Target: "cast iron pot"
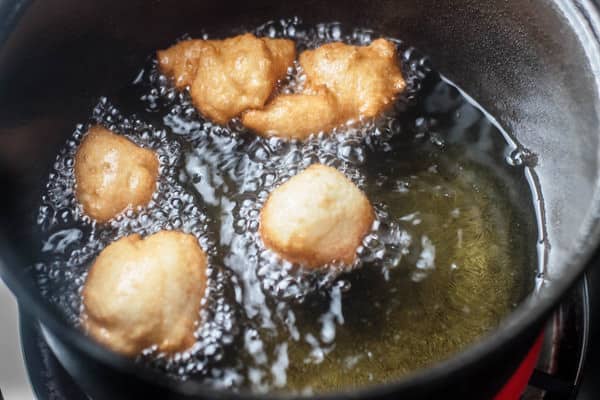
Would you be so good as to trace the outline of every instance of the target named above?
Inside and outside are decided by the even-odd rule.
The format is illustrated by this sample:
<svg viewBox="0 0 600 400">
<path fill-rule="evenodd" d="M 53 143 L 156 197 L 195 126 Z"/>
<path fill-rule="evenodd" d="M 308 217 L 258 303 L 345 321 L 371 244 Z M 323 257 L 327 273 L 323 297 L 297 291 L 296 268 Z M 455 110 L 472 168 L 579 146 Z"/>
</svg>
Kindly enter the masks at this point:
<svg viewBox="0 0 600 400">
<path fill-rule="evenodd" d="M 236 398 L 249 396 L 214 392 L 195 383 L 174 383 L 145 368 L 105 350 L 68 324 L 57 310 L 44 301 L 35 286 L 31 266 L 40 242 L 31 229 L 43 182 L 57 152 L 77 122 L 84 121 L 100 95 L 108 96 L 126 84 L 154 50 L 167 47 L 185 32 L 197 37 L 203 29 L 216 30 L 230 26 L 255 26 L 273 18 L 299 16 L 307 23 L 332 21 L 372 28 L 402 39 L 430 55 L 436 68 L 478 100 L 514 137 L 538 156 L 537 177 L 531 176 L 541 188 L 544 197 L 536 200 L 550 247 L 540 246 L 540 256 L 545 258 L 544 282 L 538 295 L 531 296 L 492 333 L 450 359 L 389 384 L 330 395 L 334 398 L 492 398 L 531 346 L 551 311 L 583 272 L 600 242 L 599 139 L 600 18 L 595 3 L 585 0 L 507 0 L 503 1 L 445 0 L 272 1 L 132 0 L 125 1 L 57 0 L 32 1 L 0 0 L 0 274 L 17 298 L 23 310 L 39 321 L 48 343 L 67 370 L 93 399 L 144 398 Z"/>
</svg>

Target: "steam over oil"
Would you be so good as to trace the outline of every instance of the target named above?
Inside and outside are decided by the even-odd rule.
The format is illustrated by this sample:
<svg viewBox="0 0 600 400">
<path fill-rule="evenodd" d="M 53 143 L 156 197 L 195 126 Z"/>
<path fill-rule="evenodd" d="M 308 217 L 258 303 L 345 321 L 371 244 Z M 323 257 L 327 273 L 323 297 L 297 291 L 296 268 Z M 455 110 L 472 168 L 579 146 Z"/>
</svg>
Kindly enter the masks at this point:
<svg viewBox="0 0 600 400">
<path fill-rule="evenodd" d="M 335 134 L 315 136 L 303 141 L 256 137 L 234 119 L 228 126 L 218 126 L 198 115 L 187 93 L 177 91 L 151 61 L 118 97 L 100 100 L 87 123 L 78 126 L 56 159 L 41 201 L 37 222 L 43 238 L 40 263 L 36 264 L 39 288 L 73 325 L 79 325 L 81 291 L 89 266 L 101 250 L 118 238 L 134 233 L 146 236 L 162 229 L 193 233 L 208 254 L 207 294 L 196 336 L 198 342 L 189 350 L 169 357 L 149 347 L 139 358 L 176 379 L 195 379 L 219 387 L 257 392 L 284 391 L 308 394 L 390 381 L 455 354 L 493 329 L 531 291 L 538 261 L 536 254 L 536 220 L 520 148 L 456 88 L 431 69 L 428 59 L 395 38 L 407 88 L 392 110 L 374 121 L 336 129 Z M 349 269 L 334 265 L 308 272 L 281 259 L 263 246 L 258 233 L 259 213 L 270 192 L 296 174 L 316 162 L 337 168 L 365 192 L 376 212 L 375 223 L 358 250 L 357 262 Z M 148 207 L 127 212 L 107 224 L 97 224 L 84 215 L 74 196 L 74 155 L 89 124 L 100 124 L 157 153 L 160 164 L 158 187 Z M 299 52 L 333 41 L 364 45 L 381 36 L 369 30 L 346 28 L 334 22 L 309 26 L 296 19 L 269 22 L 253 31 L 258 36 L 294 38 Z M 297 92 L 303 83 L 302 71 L 293 67 L 279 89 L 285 93 Z"/>
</svg>

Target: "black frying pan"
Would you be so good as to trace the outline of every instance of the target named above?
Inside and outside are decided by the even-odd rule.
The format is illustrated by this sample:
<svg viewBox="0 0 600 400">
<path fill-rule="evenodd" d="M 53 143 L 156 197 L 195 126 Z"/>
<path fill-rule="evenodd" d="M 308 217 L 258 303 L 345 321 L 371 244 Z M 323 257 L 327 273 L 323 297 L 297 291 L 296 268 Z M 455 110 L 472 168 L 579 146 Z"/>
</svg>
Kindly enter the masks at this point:
<svg viewBox="0 0 600 400">
<path fill-rule="evenodd" d="M 438 69 L 478 100 L 513 136 L 537 154 L 545 226 L 551 246 L 546 259 L 545 284 L 538 296 L 527 299 L 496 331 L 454 357 L 392 383 L 366 390 L 330 395 L 334 397 L 403 398 L 492 398 L 530 347 L 552 309 L 583 272 L 600 242 L 599 155 L 600 16 L 593 1 L 508 0 L 499 2 L 466 0 L 448 1 L 441 0 L 327 1 L 297 0 L 292 2 L 256 1 L 142 0 L 117 1 L 53 0 L 37 1 L 1 0 L 0 5 L 0 273 L 27 313 L 39 320 L 46 338 L 63 365 L 94 398 L 124 398 L 239 397 L 210 391 L 193 383 L 175 384 L 157 374 L 103 349 L 70 325 L 41 297 L 35 286 L 31 268 L 39 243 L 31 228 L 43 181 L 59 147 L 77 122 L 84 120 L 98 98 L 122 87 L 155 49 L 166 47 L 184 32 L 196 36 L 201 30 L 240 25 L 254 26 L 273 18 L 297 15 L 309 23 L 337 20 L 345 24 L 371 27 L 415 45 L 431 57 Z"/>
</svg>

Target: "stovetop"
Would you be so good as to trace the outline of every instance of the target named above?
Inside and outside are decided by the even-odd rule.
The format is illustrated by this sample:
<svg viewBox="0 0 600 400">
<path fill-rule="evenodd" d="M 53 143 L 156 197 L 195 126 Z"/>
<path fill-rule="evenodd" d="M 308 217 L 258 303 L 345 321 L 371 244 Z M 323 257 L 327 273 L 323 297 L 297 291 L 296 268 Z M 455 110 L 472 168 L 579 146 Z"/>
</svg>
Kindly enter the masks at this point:
<svg viewBox="0 0 600 400">
<path fill-rule="evenodd" d="M 600 266 L 589 273 L 587 283 L 582 283 L 570 295 L 550 322 L 546 331 L 544 350 L 523 400 L 585 400 L 600 399 L 600 316 Z M 22 313 L 17 318 L 17 308 L 5 287 L 0 284 L 0 319 L 2 326 L 0 333 L 0 399 L 15 400 L 36 398 L 40 400 L 84 400 L 88 398 L 65 371 L 53 355 L 41 336 L 37 322 Z M 17 324 L 20 328 L 17 333 Z"/>
<path fill-rule="evenodd" d="M 580 387 L 578 400 L 585 400 L 600 399 L 600 263 L 595 263 L 588 272 L 590 313 L 590 324 L 588 346 L 586 353 L 586 358 L 582 373 L 582 381 Z"/>
</svg>

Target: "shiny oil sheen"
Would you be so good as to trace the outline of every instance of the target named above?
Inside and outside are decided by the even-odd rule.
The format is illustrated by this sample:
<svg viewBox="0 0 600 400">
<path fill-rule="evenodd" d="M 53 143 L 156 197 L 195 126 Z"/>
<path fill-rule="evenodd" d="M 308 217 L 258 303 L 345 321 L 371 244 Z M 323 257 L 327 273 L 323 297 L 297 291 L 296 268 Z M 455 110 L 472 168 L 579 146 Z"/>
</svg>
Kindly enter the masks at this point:
<svg viewBox="0 0 600 400">
<path fill-rule="evenodd" d="M 222 128 L 202 118 L 194 109 L 187 94 L 176 92 L 151 61 L 116 98 L 102 99 L 89 120 L 117 130 L 138 144 L 157 150 L 161 164 L 160 186 L 147 210 L 127 213 L 107 226 L 99 226 L 83 216 L 73 196 L 72 159 L 86 126 L 78 127 L 53 166 L 37 220 L 44 240 L 40 264 L 36 264 L 40 289 L 77 325 L 81 304 L 79 295 L 92 258 L 115 238 L 131 233 L 149 234 L 161 229 L 178 229 L 195 234 L 202 246 L 210 249 L 209 296 L 195 348 L 169 358 L 150 348 L 139 358 L 177 379 L 197 379 L 219 387 L 257 392 L 286 391 L 305 394 L 386 382 L 457 353 L 492 329 L 531 291 L 541 261 L 537 254 L 538 231 L 532 198 L 536 191 L 526 178 L 536 159 L 507 136 L 476 104 L 432 69 L 427 58 L 395 38 L 408 88 L 390 111 L 377 120 L 340 128 L 331 135 L 317 135 L 304 142 L 259 138 L 243 129 L 237 120 Z M 257 232 L 259 212 L 270 191 L 315 161 L 339 168 L 363 190 L 376 208 L 376 222 L 358 250 L 359 260 L 350 272 L 333 265 L 313 274 L 286 262 L 264 247 Z M 381 35 L 366 29 L 348 29 L 336 23 L 307 26 L 296 18 L 268 23 L 254 30 L 257 35 L 294 38 L 300 51 L 336 40 L 365 45 Z M 279 90 L 293 92 L 302 84 L 302 73 L 295 66 Z"/>
</svg>

